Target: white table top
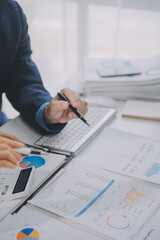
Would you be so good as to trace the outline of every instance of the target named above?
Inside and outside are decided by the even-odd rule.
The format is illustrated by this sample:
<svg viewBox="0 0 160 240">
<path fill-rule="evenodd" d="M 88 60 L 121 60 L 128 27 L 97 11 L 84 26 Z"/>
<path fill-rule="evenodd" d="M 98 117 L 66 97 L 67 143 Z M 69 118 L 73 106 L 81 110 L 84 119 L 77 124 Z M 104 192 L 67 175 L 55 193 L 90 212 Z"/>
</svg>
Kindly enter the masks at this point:
<svg viewBox="0 0 160 240">
<path fill-rule="evenodd" d="M 158 140 L 160 140 L 160 121 L 147 120 L 131 118 L 126 118 L 121 116 L 121 113 L 124 106 L 125 102 L 119 101 L 118 103 L 117 101 L 118 110 L 117 117 L 111 122 L 110 127 L 120 130 L 139 135 L 151 138 Z"/>
</svg>

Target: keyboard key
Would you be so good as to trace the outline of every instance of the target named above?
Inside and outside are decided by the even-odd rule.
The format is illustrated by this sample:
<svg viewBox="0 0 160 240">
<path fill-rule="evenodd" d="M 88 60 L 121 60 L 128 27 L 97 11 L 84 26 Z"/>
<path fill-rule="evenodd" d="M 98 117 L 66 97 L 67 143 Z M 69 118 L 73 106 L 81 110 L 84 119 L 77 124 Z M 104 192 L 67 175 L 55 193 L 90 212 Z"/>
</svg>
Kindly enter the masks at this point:
<svg viewBox="0 0 160 240">
<path fill-rule="evenodd" d="M 88 134 L 99 121 L 110 112 L 110 109 L 105 108 L 93 107 L 89 107 L 89 110 L 85 116 L 86 120 L 92 125 L 89 127 L 83 123 L 80 119 L 74 119 L 70 121 L 67 125 L 62 131 L 62 132 L 56 135 L 56 134 L 45 135 L 40 138 L 35 144 L 39 146 L 47 147 L 51 149 L 53 148 L 59 149 L 66 150 L 70 151 L 72 147 L 73 147 Z"/>
</svg>

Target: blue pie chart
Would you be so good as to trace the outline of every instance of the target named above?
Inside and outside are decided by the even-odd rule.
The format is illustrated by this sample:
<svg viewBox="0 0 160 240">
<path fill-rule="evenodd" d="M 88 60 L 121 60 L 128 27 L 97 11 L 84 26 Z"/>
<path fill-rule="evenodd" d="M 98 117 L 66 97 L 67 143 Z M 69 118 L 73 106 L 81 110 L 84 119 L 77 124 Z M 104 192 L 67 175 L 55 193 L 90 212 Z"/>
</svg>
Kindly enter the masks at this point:
<svg viewBox="0 0 160 240">
<path fill-rule="evenodd" d="M 20 167 L 22 168 L 26 168 L 34 166 L 36 168 L 38 168 L 44 165 L 45 165 L 45 159 L 39 156 L 27 156 L 29 157 L 24 157 L 23 159 L 19 164 Z"/>
</svg>

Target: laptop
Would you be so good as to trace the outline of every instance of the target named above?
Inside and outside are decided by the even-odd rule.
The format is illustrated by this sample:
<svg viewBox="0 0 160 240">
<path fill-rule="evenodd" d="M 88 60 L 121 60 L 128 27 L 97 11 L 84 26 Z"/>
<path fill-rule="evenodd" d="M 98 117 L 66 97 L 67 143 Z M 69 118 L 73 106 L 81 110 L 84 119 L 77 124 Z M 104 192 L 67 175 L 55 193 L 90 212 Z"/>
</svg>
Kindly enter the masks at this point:
<svg viewBox="0 0 160 240">
<path fill-rule="evenodd" d="M 58 134 L 50 134 L 42 135 L 23 121 L 21 117 L 18 117 L 3 126 L 1 129 L 6 132 L 14 134 L 27 144 L 36 146 L 43 150 L 50 152 L 62 154 L 69 156 L 76 156 L 81 149 L 87 145 L 95 136 L 97 134 L 109 123 L 116 114 L 116 109 L 110 109 L 103 107 L 95 107 L 89 106 L 87 114 L 85 115 L 85 119 L 89 122 L 90 126 L 88 126 L 83 122 L 79 119 L 73 119 L 69 121 L 63 130 Z M 14 123 L 14 129 L 12 128 Z"/>
</svg>

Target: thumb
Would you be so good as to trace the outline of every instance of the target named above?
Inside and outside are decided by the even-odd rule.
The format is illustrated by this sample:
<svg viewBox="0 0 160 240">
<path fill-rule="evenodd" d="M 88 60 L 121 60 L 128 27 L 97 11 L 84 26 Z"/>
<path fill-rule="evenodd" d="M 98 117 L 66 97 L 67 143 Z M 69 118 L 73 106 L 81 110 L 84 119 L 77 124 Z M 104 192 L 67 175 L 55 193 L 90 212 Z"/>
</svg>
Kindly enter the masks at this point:
<svg viewBox="0 0 160 240">
<path fill-rule="evenodd" d="M 66 110 L 69 108 L 69 104 L 65 101 L 61 101 L 53 100 L 52 104 L 51 105 L 51 111 L 55 113 L 58 112 Z"/>
<path fill-rule="evenodd" d="M 67 102 L 63 101 L 61 101 L 53 99 L 45 109 L 44 113 L 45 119 L 47 123 L 56 123 L 59 118 L 63 115 L 64 111 L 68 109 L 69 108 L 69 104 Z"/>
</svg>

